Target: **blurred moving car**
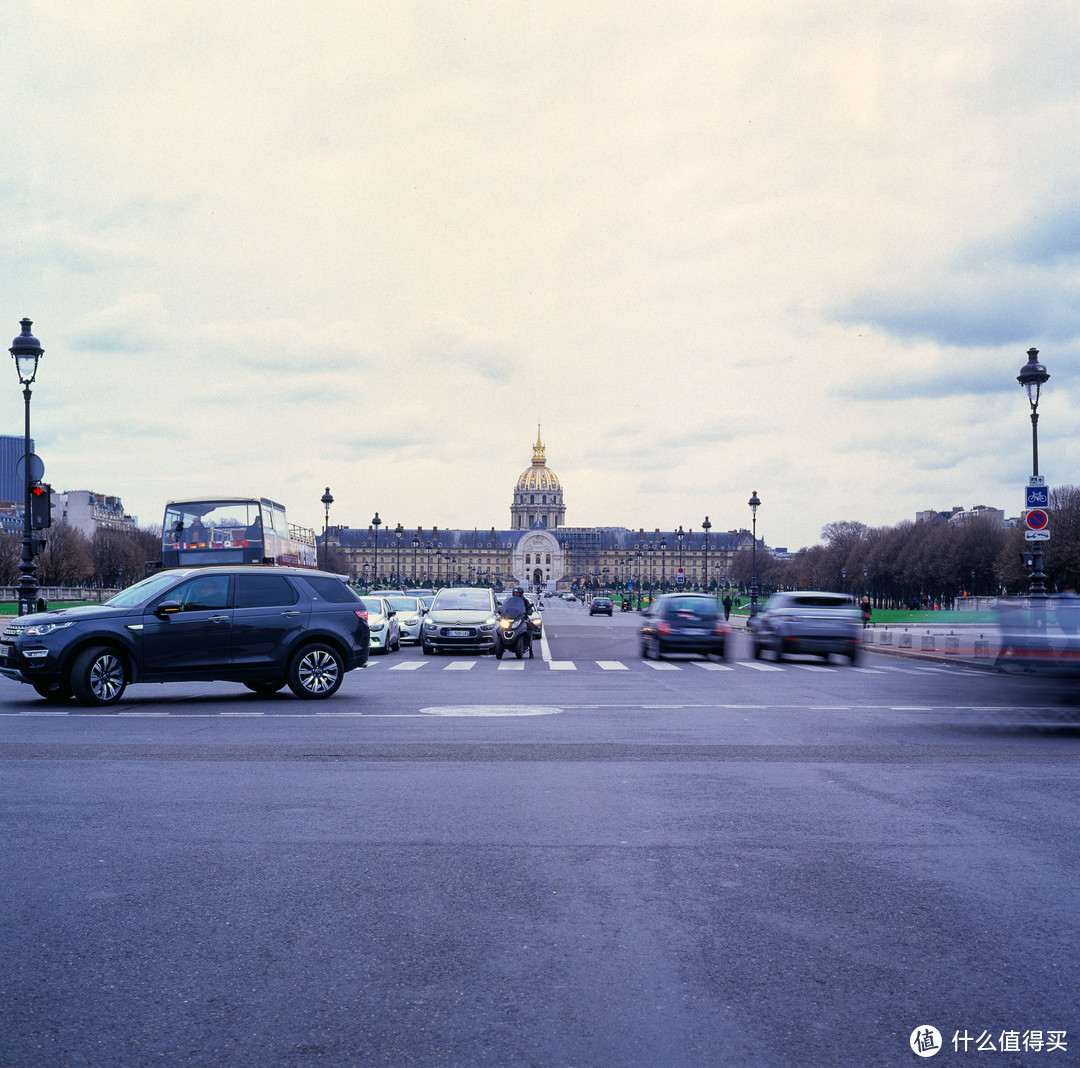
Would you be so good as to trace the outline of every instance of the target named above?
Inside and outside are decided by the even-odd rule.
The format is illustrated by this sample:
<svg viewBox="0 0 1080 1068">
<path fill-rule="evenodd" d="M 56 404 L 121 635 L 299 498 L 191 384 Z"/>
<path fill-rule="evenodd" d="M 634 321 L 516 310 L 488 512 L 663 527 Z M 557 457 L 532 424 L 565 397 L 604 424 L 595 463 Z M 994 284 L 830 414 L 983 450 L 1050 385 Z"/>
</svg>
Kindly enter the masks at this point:
<svg viewBox="0 0 1080 1068">
<path fill-rule="evenodd" d="M 853 665 L 859 658 L 862 627 L 862 616 L 854 597 L 846 594 L 820 591 L 792 591 L 773 594 L 747 625 L 751 628 L 754 658 L 761 659 L 768 650 L 779 660 L 788 654 L 818 654 L 828 660 L 830 653 L 845 655 Z"/>
<path fill-rule="evenodd" d="M 425 656 L 439 651 L 462 650 L 494 653 L 498 610 L 495 598 L 490 589 L 481 587 L 442 588 L 436 595 L 422 625 L 422 646 Z"/>
<path fill-rule="evenodd" d="M 368 661 L 368 625 L 365 605 L 342 577 L 300 567 L 220 566 L 159 570 L 100 605 L 70 608 L 22 616 L 8 624 L 0 639 L 0 674 L 32 686 L 45 700 L 59 704 L 75 698 L 80 705 L 105 706 L 117 703 L 130 683 L 222 680 L 240 683 L 258 694 L 272 694 L 286 685 L 300 698 L 327 698 L 338 690 L 346 673 Z"/>
<path fill-rule="evenodd" d="M 611 598 L 602 596 L 593 598 L 589 607 L 589 612 L 590 616 L 597 614 L 607 614 L 609 617 L 613 615 L 613 602 Z"/>
<path fill-rule="evenodd" d="M 367 609 L 371 651 L 386 654 L 392 649 L 396 650 L 400 648 L 400 630 L 395 610 L 386 596 L 366 595 L 361 598 Z"/>
<path fill-rule="evenodd" d="M 730 628 L 715 597 L 707 594 L 673 593 L 655 598 L 642 613 L 641 640 L 642 657 L 659 659 L 669 652 L 694 653 L 724 659 Z"/>
<path fill-rule="evenodd" d="M 421 630 L 422 622 L 426 609 L 419 597 L 397 593 L 385 595 L 385 599 L 396 613 L 400 641 L 407 641 L 413 643 L 419 643 L 421 639 Z"/>
</svg>

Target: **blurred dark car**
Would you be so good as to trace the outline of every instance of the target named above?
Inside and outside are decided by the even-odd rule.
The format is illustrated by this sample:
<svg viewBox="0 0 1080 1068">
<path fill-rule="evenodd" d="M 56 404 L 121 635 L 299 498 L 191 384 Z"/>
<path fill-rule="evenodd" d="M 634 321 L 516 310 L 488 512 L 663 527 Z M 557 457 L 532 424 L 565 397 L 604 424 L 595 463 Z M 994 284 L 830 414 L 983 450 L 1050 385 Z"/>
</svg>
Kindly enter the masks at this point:
<svg viewBox="0 0 1080 1068">
<path fill-rule="evenodd" d="M 589 611 L 590 616 L 597 614 L 606 614 L 611 617 L 613 613 L 613 603 L 610 597 L 596 597 L 590 602 Z"/>
<path fill-rule="evenodd" d="M 44 699 L 58 703 L 75 698 L 80 704 L 102 706 L 118 703 L 129 683 L 224 680 L 241 683 L 257 693 L 269 694 L 287 685 L 300 698 L 326 698 L 338 690 L 346 672 L 364 665 L 368 658 L 369 629 L 364 604 L 342 577 L 303 568 L 246 566 L 217 566 L 159 571 L 101 604 L 27 615 L 10 622 L 0 637 L 0 674 L 32 686 Z"/>
<path fill-rule="evenodd" d="M 707 657 L 713 655 L 720 659 L 725 657 L 730 628 L 724 619 L 722 610 L 715 597 L 707 594 L 673 593 L 655 598 L 642 613 L 641 640 L 642 657 L 659 659 L 667 653 L 696 653 Z"/>
<path fill-rule="evenodd" d="M 831 652 L 845 655 L 853 665 L 858 661 L 863 618 L 854 597 L 846 594 L 820 591 L 790 591 L 773 594 L 757 615 L 750 620 L 754 657 L 760 660 L 766 651 L 772 652 L 778 661 L 788 654 L 816 654 L 828 659 Z"/>
</svg>

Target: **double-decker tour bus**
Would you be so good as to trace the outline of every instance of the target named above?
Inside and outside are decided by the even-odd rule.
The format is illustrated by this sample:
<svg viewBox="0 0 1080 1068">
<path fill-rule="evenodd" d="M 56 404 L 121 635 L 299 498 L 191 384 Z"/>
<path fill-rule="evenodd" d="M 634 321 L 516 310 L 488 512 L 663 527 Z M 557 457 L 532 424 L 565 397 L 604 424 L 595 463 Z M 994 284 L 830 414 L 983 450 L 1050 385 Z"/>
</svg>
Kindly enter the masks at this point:
<svg viewBox="0 0 1080 1068">
<path fill-rule="evenodd" d="M 314 531 L 289 524 L 283 505 L 265 498 L 230 497 L 168 501 L 166 505 L 162 530 L 162 564 L 164 568 L 221 564 L 249 564 L 318 567 Z"/>
</svg>

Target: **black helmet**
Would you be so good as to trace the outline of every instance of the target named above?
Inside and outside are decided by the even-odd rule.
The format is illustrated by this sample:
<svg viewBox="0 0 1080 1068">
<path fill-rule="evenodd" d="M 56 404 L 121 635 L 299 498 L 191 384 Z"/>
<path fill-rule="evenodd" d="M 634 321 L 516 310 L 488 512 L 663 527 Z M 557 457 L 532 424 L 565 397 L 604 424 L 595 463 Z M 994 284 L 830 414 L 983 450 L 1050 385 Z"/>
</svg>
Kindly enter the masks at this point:
<svg viewBox="0 0 1080 1068">
<path fill-rule="evenodd" d="M 514 587 L 512 593 L 517 596 L 523 596 L 524 590 L 522 586 L 519 585 Z"/>
</svg>

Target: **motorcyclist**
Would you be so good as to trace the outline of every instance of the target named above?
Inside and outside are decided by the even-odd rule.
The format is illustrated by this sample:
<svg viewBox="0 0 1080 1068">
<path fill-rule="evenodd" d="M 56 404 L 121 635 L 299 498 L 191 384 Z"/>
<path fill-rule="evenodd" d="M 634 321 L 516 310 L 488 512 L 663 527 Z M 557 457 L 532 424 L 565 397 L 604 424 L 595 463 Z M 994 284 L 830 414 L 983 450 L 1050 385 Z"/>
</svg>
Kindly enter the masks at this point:
<svg viewBox="0 0 1080 1068">
<path fill-rule="evenodd" d="M 514 586 L 511 596 L 502 603 L 501 614 L 506 617 L 513 619 L 521 616 L 530 617 L 532 610 L 531 602 L 526 598 L 522 585 Z M 529 640 L 529 657 L 533 657 L 531 634 Z"/>
</svg>

